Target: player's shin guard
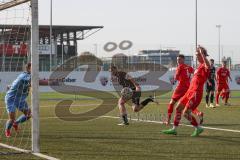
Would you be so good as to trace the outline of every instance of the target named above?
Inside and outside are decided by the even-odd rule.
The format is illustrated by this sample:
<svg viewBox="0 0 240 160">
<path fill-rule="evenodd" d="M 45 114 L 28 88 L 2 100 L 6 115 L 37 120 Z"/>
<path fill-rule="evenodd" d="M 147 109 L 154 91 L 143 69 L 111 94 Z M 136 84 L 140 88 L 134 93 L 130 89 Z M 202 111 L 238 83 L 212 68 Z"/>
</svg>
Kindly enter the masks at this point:
<svg viewBox="0 0 240 160">
<path fill-rule="evenodd" d="M 173 112 L 174 105 L 170 103 L 168 106 L 168 120 L 172 119 L 171 118 L 171 116 Z"/>
<path fill-rule="evenodd" d="M 141 102 L 141 106 L 143 107 L 147 105 L 149 103 L 154 101 L 150 98 L 148 98 L 146 99 L 145 100 Z"/>
<path fill-rule="evenodd" d="M 230 97 L 230 92 L 226 92 L 225 95 L 225 104 L 228 103 L 229 95 Z"/>
<path fill-rule="evenodd" d="M 206 94 L 206 99 L 205 97 L 206 103 L 207 105 L 209 102 L 209 94 Z"/>
<path fill-rule="evenodd" d="M 213 103 L 214 97 L 214 93 L 211 93 L 210 98 L 210 103 Z"/>
<path fill-rule="evenodd" d="M 10 130 L 12 127 L 14 122 L 12 120 L 8 120 L 6 123 L 5 129 L 8 130 Z"/>
<path fill-rule="evenodd" d="M 18 118 L 15 123 L 17 124 L 22 123 L 23 123 L 29 119 L 30 119 L 30 117 L 23 115 L 22 115 L 19 117 Z"/>
<path fill-rule="evenodd" d="M 194 115 L 193 117 L 191 113 L 187 113 L 183 116 L 195 127 L 198 127 L 198 123 L 195 118 Z"/>
<path fill-rule="evenodd" d="M 219 98 L 220 94 L 221 93 L 217 92 L 216 97 L 216 104 L 219 104 Z"/>
<path fill-rule="evenodd" d="M 128 124 L 128 121 L 127 114 L 123 114 L 121 117 L 124 123 L 124 124 Z"/>
<path fill-rule="evenodd" d="M 182 113 L 182 111 L 180 111 L 176 110 L 176 113 L 174 119 L 174 126 L 178 126 L 180 122 Z"/>
<path fill-rule="evenodd" d="M 226 92 L 225 91 L 220 94 L 220 95 L 223 101 L 224 99 L 225 101 L 226 96 Z"/>
</svg>

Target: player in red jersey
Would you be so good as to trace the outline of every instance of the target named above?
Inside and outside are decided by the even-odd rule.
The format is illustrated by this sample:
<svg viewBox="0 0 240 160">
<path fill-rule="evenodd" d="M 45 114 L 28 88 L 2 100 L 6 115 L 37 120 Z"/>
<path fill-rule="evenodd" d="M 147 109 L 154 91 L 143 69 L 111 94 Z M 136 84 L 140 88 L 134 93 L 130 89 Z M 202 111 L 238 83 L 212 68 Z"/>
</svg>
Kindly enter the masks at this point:
<svg viewBox="0 0 240 160">
<path fill-rule="evenodd" d="M 173 112 L 174 106 L 177 101 L 184 96 L 188 89 L 190 85 L 191 74 L 195 73 L 194 72 L 194 69 L 190 66 L 184 63 L 185 57 L 184 55 L 180 54 L 177 58 L 177 62 L 178 66 L 174 77 L 174 81 L 178 81 L 178 84 L 176 88 L 173 93 L 172 97 L 168 105 L 168 116 L 166 122 L 165 122 L 167 125 L 170 124 L 171 116 Z M 202 113 L 197 110 L 194 113 L 198 115 L 202 116 Z"/>
<path fill-rule="evenodd" d="M 204 48 L 199 46 L 196 53 L 197 60 L 198 58 L 199 65 L 195 72 L 193 77 L 189 88 L 185 95 L 182 97 L 177 105 L 174 120 L 174 124 L 172 129 L 162 131 L 163 133 L 176 135 L 177 133 L 177 128 L 180 122 L 182 113 L 183 113 L 184 117 L 191 122 L 191 123 L 195 128 L 195 130 L 191 136 L 195 137 L 199 135 L 203 132 L 203 128 L 200 127 L 197 121 L 193 115 L 192 116 L 192 111 L 196 109 L 199 105 L 202 99 L 204 85 L 207 80 L 209 73 L 210 64 L 207 58 L 206 57 L 208 56 L 207 52 Z"/>
<path fill-rule="evenodd" d="M 217 85 L 216 102 L 216 106 L 220 106 L 219 104 L 219 100 L 220 94 L 222 94 L 225 101 L 225 105 L 229 105 L 228 101 L 230 93 L 229 89 L 228 80 L 229 78 L 232 81 L 230 74 L 230 72 L 227 68 L 227 61 L 222 61 L 222 67 L 220 67 L 217 71 L 216 78 L 217 76 Z"/>
</svg>

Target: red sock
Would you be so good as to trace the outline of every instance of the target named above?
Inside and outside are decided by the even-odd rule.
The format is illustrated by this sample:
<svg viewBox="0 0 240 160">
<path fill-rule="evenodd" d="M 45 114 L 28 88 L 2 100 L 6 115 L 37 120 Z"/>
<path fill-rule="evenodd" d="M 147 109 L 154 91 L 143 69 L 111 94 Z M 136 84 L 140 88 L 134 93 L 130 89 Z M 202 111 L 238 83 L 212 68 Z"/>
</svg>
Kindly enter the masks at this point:
<svg viewBox="0 0 240 160">
<path fill-rule="evenodd" d="M 174 126 L 178 126 L 180 122 L 182 113 L 182 111 L 179 111 L 177 109 L 175 114 L 174 121 Z"/>
<path fill-rule="evenodd" d="M 198 125 L 198 122 L 196 120 L 194 116 L 193 117 L 191 113 L 189 114 L 185 114 L 184 116 L 190 123 L 191 121 L 191 124 L 195 127 L 199 126 Z"/>
<path fill-rule="evenodd" d="M 226 92 L 222 92 L 221 95 L 223 101 L 226 97 L 227 92 L 226 94 Z"/>
<path fill-rule="evenodd" d="M 191 112 L 196 115 L 197 115 L 197 116 L 202 114 L 201 110 L 200 112 L 197 108 Z"/>
<path fill-rule="evenodd" d="M 216 103 L 219 104 L 219 100 L 220 92 L 217 92 L 216 97 Z"/>
<path fill-rule="evenodd" d="M 170 103 L 168 106 L 168 120 L 172 119 L 171 118 L 171 116 L 173 112 L 174 105 Z"/>
<path fill-rule="evenodd" d="M 227 103 L 229 98 L 230 93 L 228 92 L 226 92 L 225 95 L 225 103 Z"/>
</svg>

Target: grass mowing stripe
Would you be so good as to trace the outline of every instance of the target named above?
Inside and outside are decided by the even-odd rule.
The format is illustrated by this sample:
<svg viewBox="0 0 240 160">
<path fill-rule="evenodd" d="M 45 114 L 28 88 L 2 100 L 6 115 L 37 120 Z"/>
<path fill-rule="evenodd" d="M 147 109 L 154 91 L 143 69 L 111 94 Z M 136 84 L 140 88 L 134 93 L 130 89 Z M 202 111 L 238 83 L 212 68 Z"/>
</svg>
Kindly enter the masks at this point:
<svg viewBox="0 0 240 160">
<path fill-rule="evenodd" d="M 231 132 L 236 133 L 240 133 L 240 130 L 236 130 L 226 129 L 220 128 L 208 127 L 202 126 L 202 128 L 212 130 L 220 131 Z M 161 121 L 157 121 L 147 120 L 135 119 L 131 119 L 132 121 L 136 121 L 148 123 L 152 123 L 165 124 Z M 54 116 L 52 117 L 42 117 L 39 119 L 44 120 L 52 119 L 65 118 L 73 118 L 71 117 L 58 117 Z M 119 119 L 119 117 L 111 116 L 102 116 L 98 118 L 106 118 Z M 190 127 L 192 127 L 192 125 L 182 124 L 179 125 Z M 7 120 L 5 119 L 0 119 L 1 120 Z M 76 118 L 78 118 L 77 116 Z"/>
</svg>

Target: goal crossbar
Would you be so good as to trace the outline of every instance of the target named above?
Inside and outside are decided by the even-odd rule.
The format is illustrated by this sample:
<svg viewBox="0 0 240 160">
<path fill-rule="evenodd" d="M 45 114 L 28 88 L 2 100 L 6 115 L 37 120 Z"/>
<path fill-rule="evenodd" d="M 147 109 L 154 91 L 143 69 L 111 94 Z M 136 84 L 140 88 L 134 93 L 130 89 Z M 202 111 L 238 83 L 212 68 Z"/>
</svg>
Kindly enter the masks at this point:
<svg viewBox="0 0 240 160">
<path fill-rule="evenodd" d="M 0 11 L 5 10 L 3 9 L 7 9 L 18 5 L 31 1 L 29 0 L 14 0 L 1 4 L 0 5 Z"/>
</svg>

